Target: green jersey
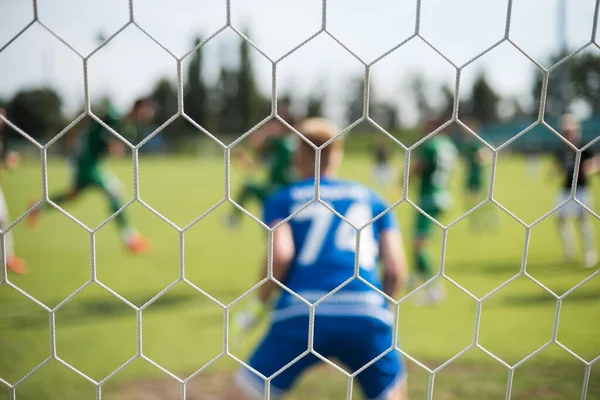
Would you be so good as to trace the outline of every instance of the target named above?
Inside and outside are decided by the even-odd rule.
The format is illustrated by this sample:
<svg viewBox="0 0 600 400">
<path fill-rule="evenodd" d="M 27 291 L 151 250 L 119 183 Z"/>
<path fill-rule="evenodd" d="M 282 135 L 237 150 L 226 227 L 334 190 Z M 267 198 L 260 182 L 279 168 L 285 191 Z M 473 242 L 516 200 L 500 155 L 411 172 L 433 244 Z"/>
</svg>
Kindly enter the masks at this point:
<svg viewBox="0 0 600 400">
<path fill-rule="evenodd" d="M 283 186 L 292 182 L 295 178 L 295 172 L 293 164 L 293 154 L 296 148 L 297 142 L 297 138 L 290 134 L 269 138 L 266 144 L 267 154 L 267 160 L 269 168 L 269 183 L 275 186 Z"/>
<path fill-rule="evenodd" d="M 76 165 L 80 168 L 94 168 L 108 152 L 109 142 L 114 139 L 118 140 L 102 125 L 93 119 L 81 138 L 79 150 L 76 157 Z M 129 140 L 133 140 L 141 128 L 132 124 L 124 124 L 121 117 L 112 106 L 109 105 L 101 119 L 108 126 Z"/>
<path fill-rule="evenodd" d="M 446 136 L 437 135 L 422 144 L 420 153 L 418 157 L 419 162 L 423 167 L 421 178 L 421 184 L 419 190 L 420 206 L 426 210 L 433 208 L 443 209 L 448 207 L 451 201 L 451 197 L 448 189 L 451 173 L 456 163 L 457 155 L 457 150 L 451 139 Z"/>
<path fill-rule="evenodd" d="M 107 152 L 109 143 L 113 135 L 105 129 L 101 124 L 92 119 L 89 126 L 80 139 L 80 147 L 76 159 L 76 163 L 79 168 L 95 167 Z M 119 129 L 120 121 L 120 116 L 113 108 L 109 106 L 102 119 L 105 124 L 115 130 Z"/>
<path fill-rule="evenodd" d="M 479 155 L 482 148 L 482 145 L 478 141 L 474 140 L 465 143 L 463 147 L 463 151 L 466 163 L 466 186 L 469 188 L 478 188 L 482 185 L 484 168 Z"/>
</svg>

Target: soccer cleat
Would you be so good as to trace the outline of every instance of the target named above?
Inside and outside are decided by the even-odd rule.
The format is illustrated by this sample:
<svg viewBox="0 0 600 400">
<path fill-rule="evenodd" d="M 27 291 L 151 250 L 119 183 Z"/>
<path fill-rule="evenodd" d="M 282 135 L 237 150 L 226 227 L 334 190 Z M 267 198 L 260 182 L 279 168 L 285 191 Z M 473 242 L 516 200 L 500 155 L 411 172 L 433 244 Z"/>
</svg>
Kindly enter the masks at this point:
<svg viewBox="0 0 600 400">
<path fill-rule="evenodd" d="M 149 244 L 148 240 L 139 235 L 136 235 L 126 242 L 126 246 L 130 252 L 137 254 L 144 254 L 149 252 Z"/>
<path fill-rule="evenodd" d="M 247 332 L 255 328 L 261 320 L 265 315 L 267 310 L 264 303 L 256 298 L 252 298 L 246 308 L 235 315 L 234 322 L 234 326 L 237 331 Z"/>
<path fill-rule="evenodd" d="M 407 282 L 407 289 L 410 290 L 414 289 L 420 285 L 421 283 L 420 279 L 417 275 L 413 274 L 411 274 L 408 279 Z"/>
<path fill-rule="evenodd" d="M 598 256 L 596 252 L 597 251 L 587 251 L 584 257 L 584 266 L 587 268 L 591 268 L 596 266 L 598 262 Z"/>
<path fill-rule="evenodd" d="M 40 214 L 40 208 L 36 206 L 27 216 L 27 223 L 28 227 L 32 229 L 36 227 L 37 226 Z M 28 207 L 29 209 L 33 207 L 36 203 L 37 202 L 33 201 L 29 203 Z"/>
<path fill-rule="evenodd" d="M 420 291 L 414 301 L 414 305 L 418 307 L 436 304 L 442 302 L 445 298 L 445 290 L 443 286 L 438 284 L 432 283 L 427 287 Z"/>
<path fill-rule="evenodd" d="M 27 273 L 27 269 L 26 262 L 22 259 L 18 257 L 13 255 L 9 255 L 7 258 L 7 269 L 15 273 L 19 274 L 23 274 Z"/>
</svg>

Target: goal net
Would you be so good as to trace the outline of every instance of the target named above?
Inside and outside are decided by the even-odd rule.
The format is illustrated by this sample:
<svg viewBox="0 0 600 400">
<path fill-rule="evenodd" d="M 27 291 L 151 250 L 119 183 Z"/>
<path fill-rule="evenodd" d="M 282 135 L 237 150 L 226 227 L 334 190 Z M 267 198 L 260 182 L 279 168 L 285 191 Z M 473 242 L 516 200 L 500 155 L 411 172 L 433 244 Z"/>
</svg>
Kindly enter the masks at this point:
<svg viewBox="0 0 600 400">
<path fill-rule="evenodd" d="M 184 240 L 184 235 L 196 224 L 216 211 L 219 206 L 228 203 L 256 222 L 266 234 L 267 254 L 272 255 L 274 229 L 267 226 L 257 217 L 236 203 L 231 171 L 235 150 L 256 131 L 273 119 L 278 120 L 300 135 L 278 112 L 280 94 L 277 70 L 281 63 L 320 36 L 326 36 L 335 42 L 361 64 L 364 70 L 362 108 L 361 117 L 341 131 L 337 141 L 361 124 L 366 124 L 400 148 L 404 155 L 404 176 L 401 196 L 389 209 L 405 204 L 427 217 L 441 232 L 441 251 L 439 268 L 432 279 L 403 293 L 400 299 L 392 299 L 376 288 L 372 288 L 391 301 L 395 316 L 396 332 L 402 307 L 416 295 L 438 280 L 468 296 L 476 306 L 474 327 L 471 344 L 433 369 L 397 345 L 397 331 L 394 336 L 395 344 L 387 351 L 401 353 L 405 358 L 428 374 L 427 399 L 436 398 L 436 377 L 447 367 L 470 350 L 478 349 L 506 369 L 505 398 L 511 399 L 515 370 L 550 346 L 558 346 L 583 365 L 581 398 L 586 399 L 592 368 L 598 359 L 584 359 L 559 340 L 557 336 L 563 301 L 576 290 L 593 279 L 598 274 L 597 270 L 563 293 L 556 293 L 528 271 L 528 246 L 532 229 L 555 214 L 560 208 L 574 202 L 593 218 L 599 219 L 593 208 L 576 197 L 577 185 L 572 185 L 568 198 L 532 222 L 526 222 L 495 198 L 496 168 L 499 154 L 536 127 L 542 126 L 551 131 L 576 155 L 574 183 L 578 178 L 579 164 L 583 158 L 582 154 L 600 140 L 597 136 L 582 147 L 574 146 L 547 122 L 546 100 L 551 76 L 584 50 L 599 46 L 596 37 L 599 1 L 596 1 L 592 35 L 588 41 L 550 66 L 543 66 L 511 39 L 511 18 L 514 0 L 507 0 L 504 34 L 497 41 L 465 62 L 456 63 L 422 33 L 422 0 L 416 0 L 414 30 L 411 35 L 370 61 L 366 61 L 328 29 L 328 0 L 322 0 L 322 16 L 319 29 L 279 57 L 271 57 L 230 21 L 235 5 L 226 1 L 226 25 L 183 55 L 176 55 L 136 20 L 136 3 L 129 0 L 129 20 L 88 54 L 81 53 L 38 16 L 38 1 L 33 0 L 33 19 L 5 43 L 0 43 L 0 54 L 33 26 L 41 27 L 77 55 L 82 62 L 85 108 L 79 116 L 48 142 L 43 143 L 2 115 L 0 119 L 21 137 L 37 148 L 41 158 L 41 185 L 42 199 L 1 229 L 2 264 L 0 286 L 10 287 L 47 312 L 50 336 L 49 356 L 17 380 L 8 380 L 0 375 L 0 385 L 4 386 L 11 399 L 19 399 L 19 388 L 52 359 L 96 386 L 96 399 L 104 398 L 103 387 L 113 377 L 136 360 L 141 359 L 162 371 L 180 384 L 180 399 L 186 399 L 188 383 L 221 357 L 232 358 L 241 364 L 246 365 L 231 349 L 232 310 L 247 299 L 256 287 L 273 278 L 272 260 L 269 256 L 266 278 L 232 302 L 226 303 L 213 296 L 200 284 L 192 283 L 187 277 L 182 255 L 195 245 Z M 131 143 L 124 134 L 111 127 L 92 110 L 88 68 L 91 58 L 131 26 L 135 27 L 172 57 L 177 65 L 177 111 L 138 143 Z M 272 74 L 270 115 L 227 145 L 187 114 L 183 66 L 194 52 L 206 45 L 220 32 L 226 29 L 232 31 L 269 62 Z M 48 188 L 48 149 L 85 118 L 96 121 L 114 136 L 121 140 L 131 152 L 133 163 L 133 198 L 96 228 L 91 228 L 51 201 Z M 211 146 L 217 146 L 223 152 L 225 162 L 224 179 L 225 197 L 187 225 L 177 225 L 140 196 L 139 169 L 140 149 L 175 121 L 184 119 L 211 139 Z M 122 211 L 134 203 L 138 203 L 178 232 L 181 258 L 179 277 L 143 305 L 137 305 L 97 278 L 96 269 L 96 236 L 100 228 L 117 218 Z M 385 130 L 372 116 L 373 68 L 391 54 L 417 40 L 445 60 L 453 69 L 452 101 L 447 119 L 410 145 Z M 90 248 L 90 280 L 51 308 L 22 288 L 7 267 L 14 228 L 41 207 L 52 206 L 88 233 Z M 539 108 L 533 123 L 501 143 L 489 143 L 462 120 L 460 96 L 464 69 L 507 42 L 527 58 L 542 72 Z M 457 219 L 443 223 L 428 214 L 409 194 L 409 183 L 417 178 L 411 173 L 411 161 L 425 142 L 451 126 L 467 131 L 490 150 L 491 158 L 490 184 L 485 199 Z M 186 284 L 219 306 L 223 313 L 223 350 L 219 356 L 191 375 L 181 378 L 145 354 L 143 344 L 144 311 L 180 282 Z M 56 314 L 91 283 L 97 285 L 132 309 L 136 317 L 136 354 L 103 379 L 94 379 L 62 358 L 56 344 Z M 513 277 L 483 296 L 474 294 L 446 272 L 445 264 L 447 236 L 457 224 L 481 208 L 491 203 L 523 227 L 525 232 L 521 268 Z M 552 334 L 547 342 L 516 363 L 509 363 L 483 346 L 479 340 L 480 323 L 485 311 L 484 302 L 518 278 L 525 278 L 537 285 L 553 298 L 555 305 Z M 310 327 L 306 353 L 313 353 L 347 379 L 348 384 L 344 396 L 349 399 L 356 395 L 356 376 L 369 367 L 371 363 L 354 372 L 348 372 L 333 361 L 315 353 L 313 347 L 315 310 L 337 294 L 341 287 L 321 297 L 307 300 L 292 292 L 310 311 Z M 366 246 L 360 246 L 361 236 L 380 216 L 357 226 L 340 214 L 336 216 L 351 224 L 357 265 Z M 319 203 L 334 213 L 332 207 L 320 198 L 320 180 L 316 178 L 315 197 L 310 203 Z M 270 388 L 271 382 L 287 365 L 273 376 L 261 376 L 266 384 L 265 399 L 275 398 Z M 362 280 L 357 267 L 351 279 Z M 297 217 L 306 207 L 301 207 L 289 217 Z M 316 171 L 321 170 L 320 158 L 316 157 Z M 327 144 L 313 149 L 319 154 Z M 284 285 L 277 281 L 282 290 L 291 291 Z M 506 340 L 520 340 L 516 331 L 515 336 Z M 15 194 L 4 192 L 7 197 Z"/>
</svg>

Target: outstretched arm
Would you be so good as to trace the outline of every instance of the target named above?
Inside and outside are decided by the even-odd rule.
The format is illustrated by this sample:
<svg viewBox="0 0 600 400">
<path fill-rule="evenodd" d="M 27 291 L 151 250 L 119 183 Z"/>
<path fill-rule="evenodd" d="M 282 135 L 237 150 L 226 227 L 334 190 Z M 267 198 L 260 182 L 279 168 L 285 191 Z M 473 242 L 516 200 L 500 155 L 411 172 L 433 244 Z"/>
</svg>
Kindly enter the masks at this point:
<svg viewBox="0 0 600 400">
<path fill-rule="evenodd" d="M 288 270 L 294 255 L 295 248 L 291 228 L 288 222 L 278 227 L 273 233 L 273 250 L 272 257 L 273 277 L 281 282 L 287 277 Z M 257 294 L 258 298 L 263 304 L 267 304 L 272 296 L 273 292 L 278 288 L 277 284 L 270 279 L 258 289 Z M 265 261 L 261 273 L 260 280 L 267 276 L 268 266 L 268 248 L 265 255 Z"/>
<path fill-rule="evenodd" d="M 237 314 L 235 321 L 237 329 L 247 331 L 255 327 L 260 320 L 265 314 L 274 292 L 278 289 L 278 285 L 269 279 L 260 286 L 256 292 L 256 296 L 252 297 L 249 304 L 244 310 Z M 286 223 L 277 228 L 273 234 L 273 251 L 272 255 L 273 271 L 273 278 L 281 281 L 285 280 L 294 252 L 294 245 L 290 226 Z M 268 248 L 265 257 L 265 261 L 261 269 L 261 273 L 258 280 L 260 282 L 267 276 L 268 266 Z"/>
<path fill-rule="evenodd" d="M 590 176 L 600 172 L 600 155 L 596 155 L 591 158 L 585 161 L 584 163 L 583 170 L 586 175 L 586 176 Z"/>
<path fill-rule="evenodd" d="M 113 139 L 111 138 L 108 143 L 108 151 L 111 156 L 116 157 L 121 157 L 125 155 L 125 144 L 120 140 L 116 138 Z"/>
<path fill-rule="evenodd" d="M 492 153 L 489 148 L 485 147 L 481 147 L 477 152 L 476 157 L 477 155 L 477 161 L 480 165 L 484 166 L 490 164 L 492 159 Z"/>
<path fill-rule="evenodd" d="M 396 229 L 389 229 L 381 233 L 380 240 L 380 249 L 383 266 L 383 280 L 382 284 L 384 293 L 395 299 L 396 294 L 403 286 L 407 278 L 407 273 L 406 258 L 401 233 Z"/>
</svg>

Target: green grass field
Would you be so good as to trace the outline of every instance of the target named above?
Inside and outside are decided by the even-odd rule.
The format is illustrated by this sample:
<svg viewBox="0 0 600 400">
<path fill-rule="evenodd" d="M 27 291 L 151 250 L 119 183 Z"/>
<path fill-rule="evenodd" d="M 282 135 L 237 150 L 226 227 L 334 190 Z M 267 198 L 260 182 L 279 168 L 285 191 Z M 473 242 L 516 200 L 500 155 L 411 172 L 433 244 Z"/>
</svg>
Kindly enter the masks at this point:
<svg viewBox="0 0 600 400">
<path fill-rule="evenodd" d="M 185 252 L 180 251 L 177 231 L 136 202 L 128 210 L 139 231 L 151 240 L 152 254 L 133 257 L 122 248 L 113 222 L 101 228 L 95 237 L 96 278 L 139 307 L 177 279 L 183 264 L 186 278 L 226 305 L 254 285 L 265 239 L 260 226 L 247 217 L 239 230 L 226 230 L 221 222 L 231 206 L 223 204 L 183 234 Z M 92 283 L 56 312 L 56 355 L 92 378 L 100 381 L 136 354 L 136 312 L 97 285 Z M 184 283 L 179 283 L 142 312 L 143 354 L 178 376 L 186 377 L 223 352 L 223 312 L 219 306 Z M 14 228 L 17 253 L 29 261 L 30 273 L 25 276 L 8 275 L 11 281 L 49 307 L 54 307 L 91 278 L 90 235 L 59 212 L 44 214 L 37 229 L 31 231 L 22 222 Z M 523 275 L 483 302 L 477 342 L 512 366 L 551 339 L 557 304 L 554 297 Z M 469 216 L 448 231 L 445 270 L 449 277 L 480 298 L 519 272 L 524 248 L 525 228 L 499 209 L 499 229 L 472 233 Z M 223 162 L 215 159 L 140 156 L 140 192 L 143 199 L 179 226 L 184 226 L 223 198 Z M 434 369 L 473 343 L 477 302 L 447 281 L 448 301 L 434 307 L 418 308 L 408 299 L 400 308 L 400 336 L 403 350 L 429 367 Z M 0 377 L 14 384 L 50 355 L 49 314 L 8 286 L 0 284 Z M 581 399 L 586 365 L 553 343 L 514 370 L 512 399 Z M 508 369 L 474 347 L 436 374 L 433 399 L 505 399 Z M 553 208 L 558 182 L 548 178 L 546 163 L 537 177 L 528 176 L 522 159 L 500 156 L 494 195 L 500 202 L 529 223 Z M 588 362 L 600 354 L 600 278 L 596 276 L 562 301 L 557 339 Z M 527 260 L 527 271 L 559 296 L 598 270 L 581 268 L 581 262 L 564 265 L 554 215 L 532 228 Z M 179 399 L 179 385 L 158 369 L 138 358 L 102 386 L 102 399 Z M 18 400 L 94 399 L 97 393 L 94 386 L 53 359 L 22 383 L 15 392 Z M 20 169 L 3 177 L 2 185 L 13 219 L 25 211 L 28 201 L 41 195 L 40 164 L 29 159 Z M 329 367 L 308 373 L 290 399 L 345 399 L 347 378 Z M 188 399 L 219 399 L 219 392 L 227 386 L 236 362 L 225 355 L 189 382 Z M 107 204 L 97 193 L 89 193 L 66 209 L 89 226 L 96 227 L 107 215 Z M 341 174 L 371 184 L 371 168 L 368 157 L 348 156 Z M 409 361 L 411 399 L 426 399 L 430 374 Z M 65 188 L 68 174 L 63 160 L 49 160 L 49 191 Z M 405 203 L 396 208 L 409 252 L 414 211 Z M 131 162 L 116 160 L 107 166 L 125 182 L 125 191 L 131 196 Z M 591 368 L 587 399 L 600 399 L 600 363 Z M 261 332 L 256 332 L 250 339 L 229 344 L 231 352 L 244 360 Z M 460 170 L 455 178 L 456 205 L 443 222 L 449 222 L 464 212 L 460 195 Z M 432 244 L 433 257 L 440 259 L 441 230 Z M 400 198 L 399 188 L 389 188 L 384 195 L 392 202 Z M 232 188 L 236 188 L 244 177 L 243 172 L 232 170 Z M 9 399 L 9 391 L 0 384 L 0 400 Z M 600 197 L 600 182 L 594 182 L 595 197 Z"/>
</svg>

